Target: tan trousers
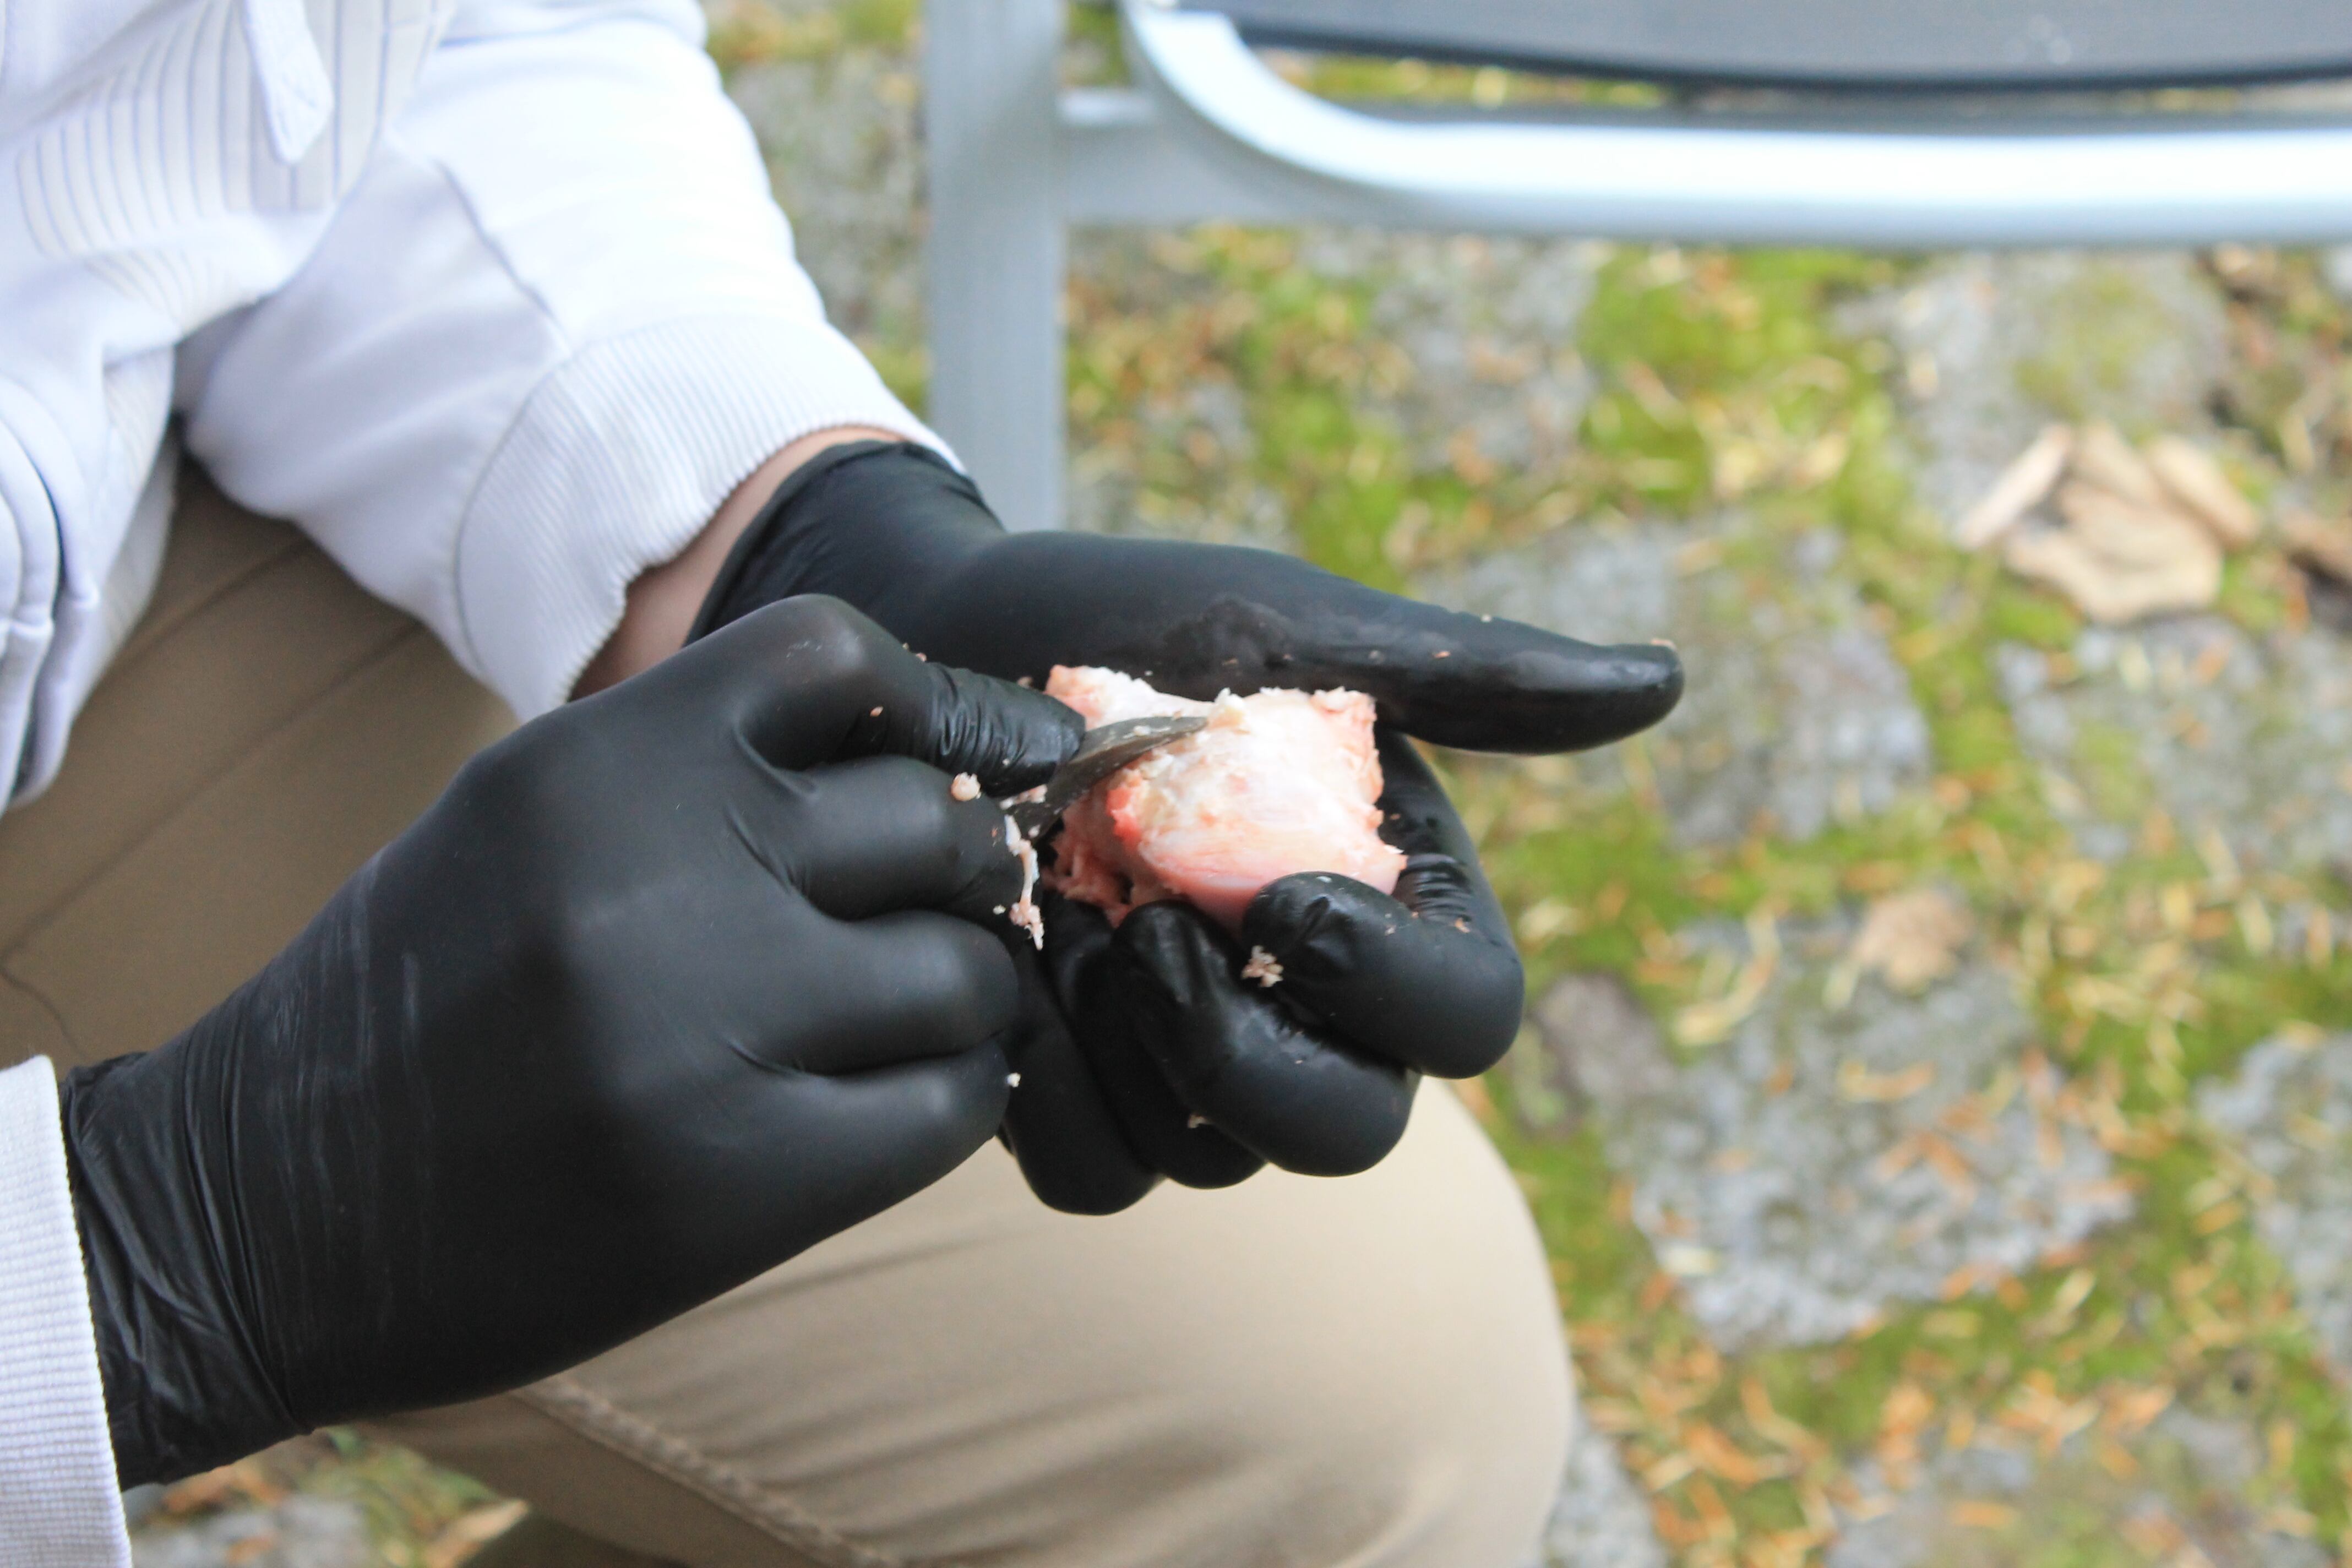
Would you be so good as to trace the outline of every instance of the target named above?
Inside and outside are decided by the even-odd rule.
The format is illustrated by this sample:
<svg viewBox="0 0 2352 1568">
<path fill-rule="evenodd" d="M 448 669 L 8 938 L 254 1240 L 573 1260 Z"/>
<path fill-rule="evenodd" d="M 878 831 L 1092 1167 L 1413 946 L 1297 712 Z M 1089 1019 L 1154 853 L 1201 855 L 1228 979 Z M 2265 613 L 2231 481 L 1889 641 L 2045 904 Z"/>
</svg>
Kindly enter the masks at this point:
<svg viewBox="0 0 2352 1568">
<path fill-rule="evenodd" d="M 698 1568 L 1519 1568 L 1560 1471 L 1573 1400 L 1542 1251 L 1509 1174 L 1452 1095 L 1427 1091 L 1401 1150 L 1371 1174 L 1341 1182 L 1266 1174 L 1223 1194 L 1163 1189 L 1119 1217 L 1079 1220 L 1044 1210 L 993 1145 L 927 1193 L 672 1324 L 562 1376 L 509 1395 L 386 1423 L 383 1429 L 595 1538 Z M 362 594 L 293 531 L 241 514 L 192 479 L 155 605 L 87 708 L 55 788 L 0 822 L 0 1057 L 85 1061 L 163 1041 L 258 966 L 360 861 L 423 807 L 464 757 L 510 722 L 418 626 Z"/>
</svg>

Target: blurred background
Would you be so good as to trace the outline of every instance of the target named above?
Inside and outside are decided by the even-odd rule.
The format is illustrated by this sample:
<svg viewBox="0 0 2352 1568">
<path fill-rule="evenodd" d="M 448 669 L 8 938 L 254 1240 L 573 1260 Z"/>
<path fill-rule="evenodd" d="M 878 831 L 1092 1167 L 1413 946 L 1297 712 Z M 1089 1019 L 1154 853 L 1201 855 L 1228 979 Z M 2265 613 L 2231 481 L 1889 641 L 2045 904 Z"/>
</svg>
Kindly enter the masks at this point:
<svg viewBox="0 0 2352 1568">
<path fill-rule="evenodd" d="M 1690 668 L 1684 708 L 1653 736 L 1585 759 L 1443 758 L 1517 927 L 1531 972 L 1529 1026 L 1505 1068 L 1465 1090 L 1522 1179 L 1549 1241 L 1586 1413 L 1548 1548 L 1558 1565 L 2318 1565 L 2352 1552 L 2352 256 L 2261 251 L 1886 258 L 1292 230 L 1076 237 L 1069 292 L 1073 525 L 1286 549 L 1375 584 L 1602 640 L 1673 637 Z M 919 16 L 911 0 L 714 0 L 712 49 L 754 127 L 833 316 L 921 407 Z M 142 1500 L 140 1568 L 457 1568 L 520 1510 L 397 1452 L 331 1433 Z M 1282 68 L 1318 90 L 1503 103 L 1646 91 L 1467 69 L 1297 58 Z M 2137 553 L 2100 549 L 2101 509 L 2121 500 L 2176 521 Z M 1066 66 L 1076 82 L 1116 72 L 1110 16 L 1080 10 Z"/>
</svg>

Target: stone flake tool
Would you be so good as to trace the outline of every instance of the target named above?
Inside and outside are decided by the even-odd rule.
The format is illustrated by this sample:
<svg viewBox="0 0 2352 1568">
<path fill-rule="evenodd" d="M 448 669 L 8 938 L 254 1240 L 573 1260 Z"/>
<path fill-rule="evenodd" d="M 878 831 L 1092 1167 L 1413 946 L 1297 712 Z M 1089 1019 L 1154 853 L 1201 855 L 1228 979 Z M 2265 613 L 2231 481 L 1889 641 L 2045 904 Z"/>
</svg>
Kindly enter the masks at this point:
<svg viewBox="0 0 2352 1568">
<path fill-rule="evenodd" d="M 1024 836 L 1034 841 L 1058 822 L 1064 813 L 1089 790 L 1123 767 L 1170 742 L 1203 731 L 1208 721 L 1202 715 L 1162 715 L 1116 721 L 1087 731 L 1077 752 L 1057 769 L 1040 791 L 1005 803 L 1006 811 Z"/>
</svg>

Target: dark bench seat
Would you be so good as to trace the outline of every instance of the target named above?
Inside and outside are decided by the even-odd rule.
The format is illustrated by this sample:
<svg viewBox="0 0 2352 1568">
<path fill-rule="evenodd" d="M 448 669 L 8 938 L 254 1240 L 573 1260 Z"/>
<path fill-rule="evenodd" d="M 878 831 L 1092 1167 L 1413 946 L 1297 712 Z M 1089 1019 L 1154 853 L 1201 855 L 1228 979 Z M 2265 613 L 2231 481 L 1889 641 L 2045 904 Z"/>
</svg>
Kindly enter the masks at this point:
<svg viewBox="0 0 2352 1568">
<path fill-rule="evenodd" d="M 2063 89 L 2182 85 L 2230 85 L 2352 75 L 2352 0 L 1184 0 L 1185 8 L 1225 14 L 1251 42 L 1366 54 L 1500 64 L 1565 73 L 1700 84 L 1747 84 L 1877 90 Z"/>
</svg>

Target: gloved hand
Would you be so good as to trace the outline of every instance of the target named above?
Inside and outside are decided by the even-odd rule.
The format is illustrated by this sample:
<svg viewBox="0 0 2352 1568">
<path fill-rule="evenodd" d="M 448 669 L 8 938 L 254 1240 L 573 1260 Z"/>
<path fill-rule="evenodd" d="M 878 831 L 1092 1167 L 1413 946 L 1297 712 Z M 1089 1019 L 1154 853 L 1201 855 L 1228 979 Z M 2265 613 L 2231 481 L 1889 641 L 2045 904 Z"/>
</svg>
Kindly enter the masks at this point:
<svg viewBox="0 0 2352 1568">
<path fill-rule="evenodd" d="M 846 605 L 814 597 L 769 609 L 607 692 L 544 716 L 471 761 L 427 814 L 364 868 L 267 969 L 173 1042 L 68 1075 L 61 1107 L 121 1482 L 180 1477 L 324 1423 L 483 1395 L 560 1370 L 698 1304 L 914 1193 L 965 1160 L 1002 1122 L 1019 978 L 993 932 L 1022 881 L 993 805 L 951 798 L 950 773 L 972 772 L 992 795 L 1036 784 L 1076 745 L 1076 716 L 1043 696 L 918 659 Z"/>
<path fill-rule="evenodd" d="M 1411 857 L 1394 898 L 1338 875 L 1291 876 L 1262 890 L 1247 910 L 1238 943 L 1184 904 L 1139 908 L 1114 933 L 1093 909 L 1048 901 L 1047 988 L 1033 972 L 1013 1055 L 1021 1076 L 1005 1135 L 1039 1195 L 1058 1208 L 1105 1213 L 1136 1201 L 1161 1173 L 1197 1186 L 1238 1182 L 1268 1160 L 1293 1170 L 1339 1174 L 1372 1164 L 1402 1136 L 1418 1072 L 1469 1077 L 1500 1058 L 1519 1026 L 1523 981 L 1510 933 L 1460 821 L 1406 735 L 1453 747 L 1527 753 L 1586 749 L 1639 731 L 1668 713 L 1681 691 L 1680 662 L 1664 646 L 1596 647 L 1510 622 L 1462 615 L 1385 595 L 1271 552 L 1054 532 L 1006 534 L 968 480 L 919 447 L 867 442 L 830 449 L 787 479 L 736 546 L 703 607 L 700 631 L 788 595 L 816 590 L 846 598 L 935 661 L 1043 682 L 1054 663 L 1107 665 L 1196 700 L 1271 687 L 1357 689 L 1378 700 L 1387 838 Z M 1253 944 L 1282 963 L 1283 981 L 1269 990 L 1238 978 Z"/>
</svg>

